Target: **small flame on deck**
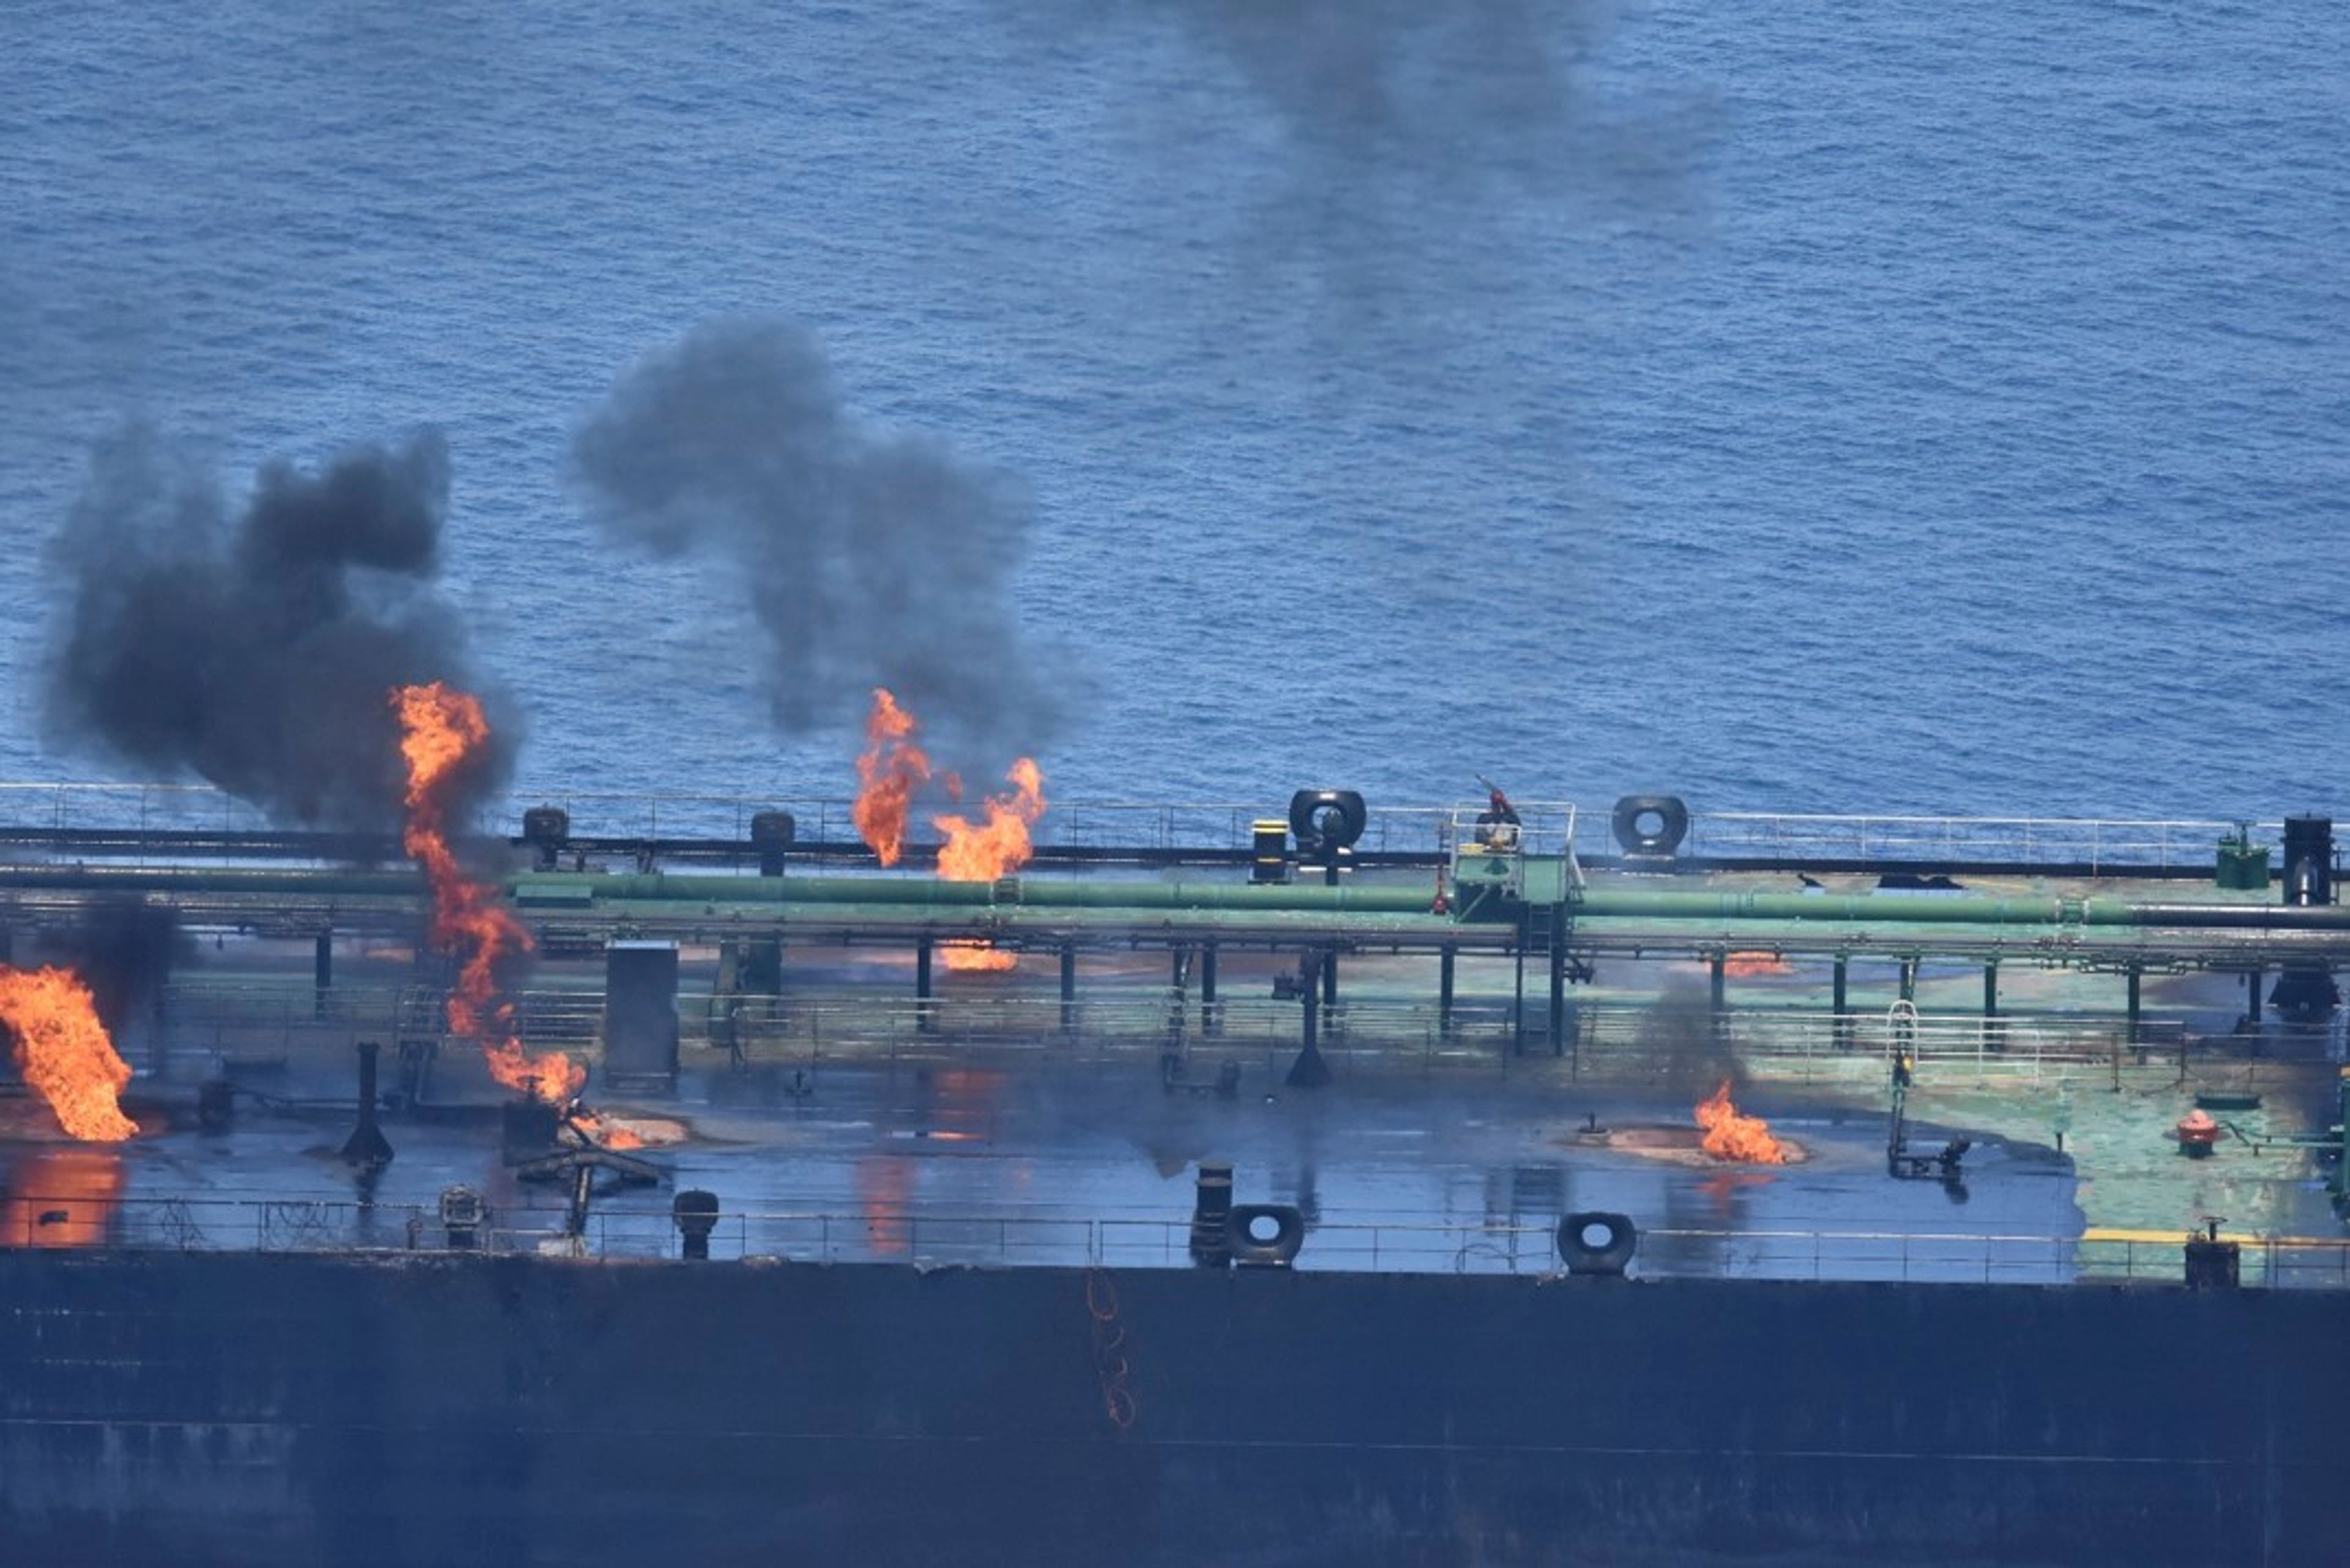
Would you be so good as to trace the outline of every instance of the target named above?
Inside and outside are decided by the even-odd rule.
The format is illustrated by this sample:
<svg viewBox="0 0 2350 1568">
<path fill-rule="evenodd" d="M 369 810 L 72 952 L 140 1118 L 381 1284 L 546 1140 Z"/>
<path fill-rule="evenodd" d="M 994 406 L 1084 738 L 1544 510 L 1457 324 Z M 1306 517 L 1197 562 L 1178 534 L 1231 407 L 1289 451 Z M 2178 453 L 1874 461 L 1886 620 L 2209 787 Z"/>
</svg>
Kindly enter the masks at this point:
<svg viewBox="0 0 2350 1568">
<path fill-rule="evenodd" d="M 885 867 L 894 867 L 901 857 L 912 791 L 932 775 L 928 755 L 910 740 L 916 722 L 888 690 L 876 687 L 866 728 L 867 746 L 856 762 L 860 785 L 851 812 L 860 836 Z"/>
<path fill-rule="evenodd" d="M 1783 976 L 1792 972 L 1793 966 L 1783 957 L 1770 951 L 1735 951 L 1726 954 L 1724 961 L 1724 973 L 1730 978 L 1750 978 Z"/>
<path fill-rule="evenodd" d="M 606 1149 L 619 1151 L 638 1149 L 645 1147 L 647 1141 L 641 1135 L 607 1116 L 594 1112 L 581 1111 L 572 1118 L 578 1130 L 592 1142 Z"/>
<path fill-rule="evenodd" d="M 940 877 L 954 881 L 992 881 L 1023 867 L 1035 853 L 1029 829 L 1046 809 L 1041 769 L 1032 758 L 1020 758 L 1005 774 L 1015 789 L 1011 795 L 990 795 L 983 801 L 984 819 L 977 822 L 958 814 L 934 815 L 932 825 L 947 836 L 938 857 Z M 944 949 L 946 966 L 952 971 L 1004 971 L 1016 967 L 1018 955 L 979 943 L 951 943 Z"/>
<path fill-rule="evenodd" d="M 15 1055 L 26 1082 L 47 1102 L 67 1135 L 80 1141 L 116 1142 L 134 1137 L 140 1128 L 120 1110 L 118 1096 L 131 1077 L 131 1070 L 117 1053 L 98 1013 L 90 990 L 69 970 L 51 966 L 27 971 L 0 966 L 0 1018 L 15 1035 Z"/>
<path fill-rule="evenodd" d="M 1725 1079 L 1712 1095 L 1694 1107 L 1695 1121 L 1704 1133 L 1700 1144 L 1705 1152 L 1721 1159 L 1754 1164 L 1785 1164 L 1788 1157 L 1785 1147 L 1770 1134 L 1765 1119 L 1740 1113 L 1731 1102 L 1731 1083 Z"/>
<path fill-rule="evenodd" d="M 448 840 L 447 790 L 490 736 L 480 700 L 436 682 L 396 688 L 390 695 L 402 729 L 400 746 L 409 774 L 403 847 L 425 872 L 433 900 L 431 942 L 461 957 L 460 976 L 446 1002 L 449 1032 L 482 1045 L 491 1075 L 502 1085 L 556 1105 L 569 1104 L 585 1084 L 585 1071 L 561 1052 L 533 1056 L 513 1029 L 513 1005 L 499 999 L 494 970 L 500 959 L 532 949 L 532 937 L 516 916 L 497 900 L 494 886 L 465 876 Z"/>
</svg>

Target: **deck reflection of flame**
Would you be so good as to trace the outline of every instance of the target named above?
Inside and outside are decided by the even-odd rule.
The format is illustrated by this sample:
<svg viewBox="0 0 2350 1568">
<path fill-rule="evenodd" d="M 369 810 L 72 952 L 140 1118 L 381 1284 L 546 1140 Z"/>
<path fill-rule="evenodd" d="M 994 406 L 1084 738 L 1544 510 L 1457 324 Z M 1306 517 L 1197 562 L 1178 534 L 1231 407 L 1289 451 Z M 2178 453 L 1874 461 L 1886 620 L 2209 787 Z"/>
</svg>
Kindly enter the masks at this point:
<svg viewBox="0 0 2350 1568">
<path fill-rule="evenodd" d="M 866 1225 L 868 1245 L 877 1254 L 903 1256 L 910 1252 L 910 1207 L 914 1175 L 910 1163 L 886 1156 L 870 1156 L 858 1159 L 853 1169 L 854 1182 Z"/>
<path fill-rule="evenodd" d="M 1695 1120 L 1703 1133 L 1700 1144 L 1705 1152 L 1718 1158 L 1745 1163 L 1775 1165 L 1787 1163 L 1787 1152 L 1770 1133 L 1765 1119 L 1740 1113 L 1730 1100 L 1731 1084 L 1725 1079 L 1715 1092 L 1694 1108 Z"/>
<path fill-rule="evenodd" d="M 11 1195 L 0 1208 L 0 1246 L 43 1248 L 87 1247 L 102 1244 L 124 1178 L 120 1157 L 109 1148 L 61 1147 L 43 1150 L 20 1163 L 11 1176 Z"/>
</svg>

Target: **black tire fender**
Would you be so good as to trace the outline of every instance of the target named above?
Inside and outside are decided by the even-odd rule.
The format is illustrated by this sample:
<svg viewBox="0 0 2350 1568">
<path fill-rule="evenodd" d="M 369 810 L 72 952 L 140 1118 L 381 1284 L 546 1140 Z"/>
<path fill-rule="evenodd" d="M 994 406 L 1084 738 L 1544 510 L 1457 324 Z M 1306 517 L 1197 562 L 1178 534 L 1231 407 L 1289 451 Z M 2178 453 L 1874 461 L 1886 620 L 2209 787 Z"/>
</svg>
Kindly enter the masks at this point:
<svg viewBox="0 0 2350 1568">
<path fill-rule="evenodd" d="M 1301 1251 L 1305 1235 L 1305 1223 L 1301 1210 L 1293 1205 L 1235 1205 L 1227 1219 L 1227 1239 L 1232 1262 L 1243 1265 L 1285 1267 L 1292 1263 Z M 1254 1234 L 1259 1221 L 1271 1221 L 1274 1234 L 1267 1240 Z"/>
<path fill-rule="evenodd" d="M 1638 1246 L 1638 1230 L 1628 1216 L 1607 1211 L 1582 1211 L 1565 1215 L 1557 1230 L 1557 1247 L 1569 1273 L 1582 1275 L 1622 1275 Z M 1596 1241 L 1589 1233 L 1596 1231 L 1603 1233 Z"/>
<path fill-rule="evenodd" d="M 1669 857 L 1676 854 L 1689 829 L 1690 813 L 1680 797 L 1659 795 L 1627 795 L 1617 802 L 1611 821 L 1614 836 L 1625 853 Z M 1654 831 L 1644 831 L 1641 826 L 1644 817 L 1655 816 L 1659 824 Z"/>
</svg>

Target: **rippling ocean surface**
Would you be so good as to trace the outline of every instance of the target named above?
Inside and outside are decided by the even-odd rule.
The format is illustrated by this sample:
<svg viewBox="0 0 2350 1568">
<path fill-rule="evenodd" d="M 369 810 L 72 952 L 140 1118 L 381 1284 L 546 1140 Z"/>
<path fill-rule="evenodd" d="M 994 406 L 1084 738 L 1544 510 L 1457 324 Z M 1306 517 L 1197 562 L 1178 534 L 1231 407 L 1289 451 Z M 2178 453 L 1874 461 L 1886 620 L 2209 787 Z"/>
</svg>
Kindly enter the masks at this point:
<svg viewBox="0 0 2350 1568">
<path fill-rule="evenodd" d="M 2350 815 L 2350 10 L 2332 0 L 2232 5 L 1469 5 L 1451 13 L 1369 0 L 1336 27 L 1322 7 L 1141 0 L 912 0 L 887 5 L 13 4 L 0 20 L 0 778 L 129 777 L 44 729 L 40 689 L 60 597 L 44 546 L 81 491 L 92 441 L 142 419 L 240 487 L 260 464 L 438 427 L 455 472 L 442 591 L 529 717 L 524 790 L 843 794 L 864 691 L 823 691 L 814 731 L 774 728 L 770 647 L 724 569 L 628 549 L 591 525 L 567 467 L 571 436 L 627 366 L 712 317 L 771 313 L 819 333 L 854 411 L 1016 476 L 1035 505 L 1016 606 L 1068 698 L 1041 755 L 1059 798 L 1280 802 L 1297 785 L 1349 785 L 1392 805 L 1465 799 L 1482 771 L 1527 798 L 1672 789 L 1700 808 L 2113 815 Z"/>
</svg>

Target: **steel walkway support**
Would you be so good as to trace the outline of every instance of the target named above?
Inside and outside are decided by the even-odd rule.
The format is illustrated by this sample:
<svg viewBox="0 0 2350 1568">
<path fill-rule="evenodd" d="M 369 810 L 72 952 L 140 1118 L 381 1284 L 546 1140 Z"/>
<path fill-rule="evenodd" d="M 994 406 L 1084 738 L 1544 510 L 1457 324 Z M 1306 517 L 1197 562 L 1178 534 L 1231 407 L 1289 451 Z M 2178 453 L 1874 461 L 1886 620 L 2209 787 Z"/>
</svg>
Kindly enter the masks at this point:
<svg viewBox="0 0 2350 1568">
<path fill-rule="evenodd" d="M 1448 942 L 1440 948 L 1439 957 L 1439 1033 L 1440 1037 L 1449 1040 L 1454 1033 L 1454 1013 L 1456 989 L 1457 948 Z"/>
<path fill-rule="evenodd" d="M 1729 1033 L 1727 993 L 1727 956 L 1725 951 L 1717 949 L 1709 957 L 1710 979 L 1711 1028 L 1717 1045 L 1725 1041 Z"/>
<path fill-rule="evenodd" d="M 1308 954 L 1305 958 L 1306 972 L 1300 989 L 1303 1006 L 1303 1044 L 1284 1080 L 1291 1087 L 1316 1087 L 1329 1083 L 1332 1074 L 1318 1047 L 1319 1010 L 1321 995 L 1320 976 L 1316 973 L 1321 955 Z"/>
<path fill-rule="evenodd" d="M 328 1015 L 333 979 L 333 953 L 331 927 L 318 932 L 315 939 L 314 956 L 314 973 L 315 990 L 314 1016 L 322 1019 Z"/>
<path fill-rule="evenodd" d="M 1566 993 L 1565 934 L 1567 920 L 1565 904 L 1561 902 L 1552 906 L 1549 937 L 1549 992 L 1548 1035 L 1553 1055 L 1556 1057 L 1565 1054 Z"/>
</svg>

